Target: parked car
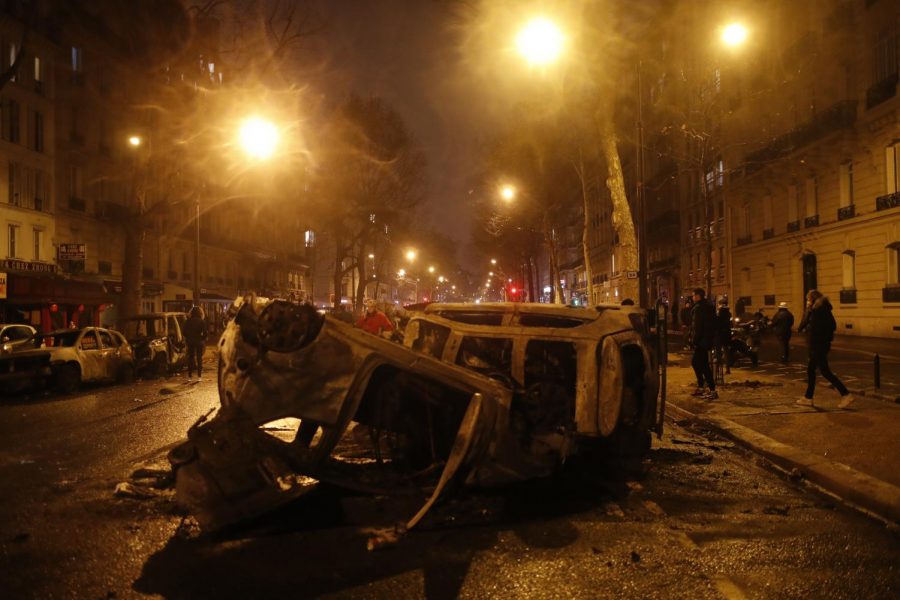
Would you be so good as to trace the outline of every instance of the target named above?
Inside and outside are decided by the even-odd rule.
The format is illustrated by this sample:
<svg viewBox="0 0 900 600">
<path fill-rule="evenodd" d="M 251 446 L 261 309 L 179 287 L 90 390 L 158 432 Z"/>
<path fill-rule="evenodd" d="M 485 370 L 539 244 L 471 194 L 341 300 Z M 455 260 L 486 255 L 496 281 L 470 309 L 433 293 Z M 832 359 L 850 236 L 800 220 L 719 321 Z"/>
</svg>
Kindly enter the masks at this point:
<svg viewBox="0 0 900 600">
<path fill-rule="evenodd" d="M 186 364 L 186 345 L 182 331 L 187 315 L 181 312 L 147 313 L 123 321 L 123 334 L 134 350 L 136 368 L 138 372 L 148 372 L 159 376 L 179 370 Z"/>
<path fill-rule="evenodd" d="M 116 381 L 130 382 L 134 375 L 134 361 L 132 349 L 126 340 L 117 332 L 97 327 L 86 327 L 79 329 L 68 329 L 55 331 L 37 336 L 38 348 L 16 354 L 40 356 L 48 353 L 51 372 L 51 380 L 56 389 L 65 393 L 75 392 L 82 382 Z"/>
<path fill-rule="evenodd" d="M 0 353 L 5 353 L 21 349 L 33 347 L 34 339 L 36 332 L 35 328 L 24 324 L 0 324 Z"/>
</svg>

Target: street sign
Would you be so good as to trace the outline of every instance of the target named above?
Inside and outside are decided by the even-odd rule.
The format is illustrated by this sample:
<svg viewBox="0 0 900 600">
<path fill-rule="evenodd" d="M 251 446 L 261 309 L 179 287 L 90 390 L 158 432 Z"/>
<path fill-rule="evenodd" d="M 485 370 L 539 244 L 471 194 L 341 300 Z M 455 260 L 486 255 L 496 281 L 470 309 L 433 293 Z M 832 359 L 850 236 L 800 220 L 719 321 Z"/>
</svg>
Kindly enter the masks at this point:
<svg viewBox="0 0 900 600">
<path fill-rule="evenodd" d="M 66 243 L 64 244 L 59 244 L 58 249 L 58 260 L 77 261 L 83 261 L 86 257 L 86 244 L 72 243 Z"/>
<path fill-rule="evenodd" d="M 626 278 L 629 279 L 637 279 L 638 275 L 637 271 L 629 271 L 627 272 L 626 273 Z"/>
</svg>

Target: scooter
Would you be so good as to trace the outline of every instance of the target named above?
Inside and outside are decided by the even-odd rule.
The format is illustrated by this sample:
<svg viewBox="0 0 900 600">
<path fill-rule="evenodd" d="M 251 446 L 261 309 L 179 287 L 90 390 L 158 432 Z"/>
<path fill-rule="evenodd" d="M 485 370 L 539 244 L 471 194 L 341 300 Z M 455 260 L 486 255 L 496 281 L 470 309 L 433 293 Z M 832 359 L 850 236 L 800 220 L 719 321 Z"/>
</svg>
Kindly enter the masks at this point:
<svg viewBox="0 0 900 600">
<path fill-rule="evenodd" d="M 727 363 L 729 367 L 733 366 L 738 359 L 739 355 L 749 358 L 753 366 L 757 366 L 758 362 L 758 352 L 761 345 L 761 337 L 766 325 L 756 320 L 741 322 L 735 318 L 731 330 L 731 337 L 727 349 Z"/>
</svg>

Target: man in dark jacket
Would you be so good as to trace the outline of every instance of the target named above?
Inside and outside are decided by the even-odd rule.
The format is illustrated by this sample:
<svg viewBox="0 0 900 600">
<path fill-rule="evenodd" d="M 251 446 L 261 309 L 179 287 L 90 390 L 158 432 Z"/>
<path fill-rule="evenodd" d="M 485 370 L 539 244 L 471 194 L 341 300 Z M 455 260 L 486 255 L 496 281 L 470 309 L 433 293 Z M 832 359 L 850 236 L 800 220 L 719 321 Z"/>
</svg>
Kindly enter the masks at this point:
<svg viewBox="0 0 900 600">
<path fill-rule="evenodd" d="M 784 364 L 789 363 L 789 346 L 792 335 L 792 329 L 794 322 L 794 316 L 790 311 L 786 302 L 781 302 L 778 309 L 772 318 L 771 325 L 774 333 L 782 348 L 782 355 L 781 359 Z"/>
<path fill-rule="evenodd" d="M 193 306 L 190 312 L 190 315 L 184 325 L 183 332 L 187 348 L 188 381 L 192 380 L 194 369 L 197 373 L 198 381 L 202 379 L 202 360 L 207 332 L 206 324 L 203 318 L 203 314 L 202 309 L 198 306 Z"/>
<path fill-rule="evenodd" d="M 693 307 L 693 302 L 691 298 L 686 298 L 683 306 L 679 314 L 680 323 L 682 328 L 684 339 L 683 349 L 689 349 L 691 346 L 690 340 L 691 328 L 691 314 Z"/>
<path fill-rule="evenodd" d="M 709 362 L 709 352 L 714 347 L 716 332 L 716 315 L 714 306 L 706 300 L 705 291 L 701 288 L 697 288 L 693 290 L 694 304 L 691 315 L 692 343 L 693 351 L 692 366 L 697 377 L 698 387 L 692 395 L 712 399 L 718 398 L 715 381 Z M 709 387 L 708 393 L 704 389 L 704 385 Z"/>
<path fill-rule="evenodd" d="M 808 386 L 804 397 L 796 401 L 798 405 L 813 406 L 813 398 L 816 381 L 816 368 L 832 384 L 842 397 L 837 407 L 842 408 L 848 408 L 855 400 L 841 381 L 831 372 L 827 361 L 827 357 L 836 327 L 836 323 L 832 313 L 832 307 L 828 299 L 816 289 L 808 291 L 806 309 L 797 332 L 806 332 L 809 357 L 807 371 Z"/>
</svg>

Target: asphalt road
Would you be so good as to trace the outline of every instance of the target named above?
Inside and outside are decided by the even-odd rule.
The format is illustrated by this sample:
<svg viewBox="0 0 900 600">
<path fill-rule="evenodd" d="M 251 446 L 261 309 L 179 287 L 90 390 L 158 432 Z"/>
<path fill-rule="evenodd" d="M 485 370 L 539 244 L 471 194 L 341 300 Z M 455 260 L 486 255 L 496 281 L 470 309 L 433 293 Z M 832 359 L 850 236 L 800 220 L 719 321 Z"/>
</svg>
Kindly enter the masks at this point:
<svg viewBox="0 0 900 600">
<path fill-rule="evenodd" d="M 422 528 L 383 550 L 367 551 L 367 528 L 391 523 L 410 509 L 395 499 L 345 495 L 325 486 L 276 514 L 217 538 L 202 537 L 179 512 L 166 489 L 148 499 L 115 496 L 112 491 L 140 465 L 157 463 L 199 415 L 216 404 L 214 381 L 188 387 L 175 380 L 89 390 L 76 396 L 0 401 L 0 598 L 152 596 L 178 598 L 268 597 L 467 598 L 499 597 L 556 598 L 886 598 L 900 595 L 900 535 L 764 468 L 729 442 L 672 424 L 644 463 L 631 465 L 569 464 L 560 476 L 504 489 L 464 494 L 431 515 Z"/>
</svg>

